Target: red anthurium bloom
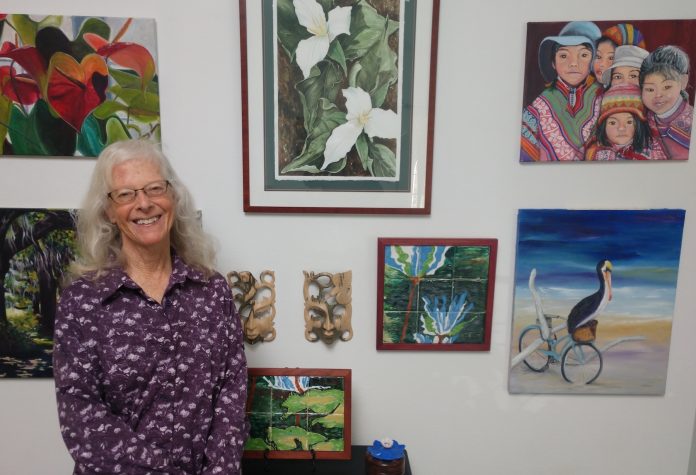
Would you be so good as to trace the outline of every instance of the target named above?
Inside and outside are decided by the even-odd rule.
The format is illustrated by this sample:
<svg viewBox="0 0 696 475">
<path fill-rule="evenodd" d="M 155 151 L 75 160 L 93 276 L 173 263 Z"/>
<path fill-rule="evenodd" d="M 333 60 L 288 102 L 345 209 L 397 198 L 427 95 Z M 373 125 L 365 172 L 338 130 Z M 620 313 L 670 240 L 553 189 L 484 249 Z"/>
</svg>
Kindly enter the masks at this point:
<svg viewBox="0 0 696 475">
<path fill-rule="evenodd" d="M 39 89 L 35 81 L 26 74 L 17 74 L 15 70 L 10 66 L 2 66 L 0 69 L 0 86 L 2 93 L 12 101 L 25 105 L 30 105 L 35 103 L 38 99 L 40 95 Z"/>
<path fill-rule="evenodd" d="M 46 72 L 47 68 L 45 60 L 34 46 L 17 47 L 9 41 L 2 44 L 0 48 L 0 57 L 8 58 L 13 60 L 23 68 L 30 77 L 36 81 L 42 91 L 46 80 Z"/>
<path fill-rule="evenodd" d="M 84 40 L 90 47 L 96 51 L 105 46 L 109 45 L 109 41 L 94 33 L 90 33 L 88 32 L 83 35 Z"/>
<path fill-rule="evenodd" d="M 79 131 L 87 115 L 105 100 L 105 92 L 108 81 L 108 69 L 103 58 L 95 54 L 88 54 L 79 64 L 73 57 L 61 52 L 57 52 L 51 58 L 48 74 L 47 97 L 48 102 L 58 115 L 75 129 Z"/>
<path fill-rule="evenodd" d="M 116 64 L 123 67 L 131 69 L 141 77 L 143 88 L 151 81 L 156 72 L 155 63 L 153 58 L 149 51 L 144 47 L 136 43 L 122 42 L 117 42 L 109 43 L 103 38 L 93 33 L 85 33 L 83 37 L 86 42 L 100 55 L 112 61 Z"/>
</svg>

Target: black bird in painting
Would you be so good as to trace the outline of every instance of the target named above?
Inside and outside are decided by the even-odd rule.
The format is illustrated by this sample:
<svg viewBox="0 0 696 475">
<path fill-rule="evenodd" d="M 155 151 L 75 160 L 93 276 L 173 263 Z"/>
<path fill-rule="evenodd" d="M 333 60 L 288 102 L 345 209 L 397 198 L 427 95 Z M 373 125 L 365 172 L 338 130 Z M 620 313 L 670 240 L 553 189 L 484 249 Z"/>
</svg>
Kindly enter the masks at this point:
<svg viewBox="0 0 696 475">
<path fill-rule="evenodd" d="M 587 323 L 601 313 L 606 306 L 608 302 L 612 298 L 611 279 L 612 263 L 608 260 L 604 259 L 599 261 L 596 267 L 596 271 L 599 282 L 599 290 L 591 295 L 584 298 L 573 307 L 567 319 L 568 332 L 571 333 L 577 328 Z"/>
</svg>

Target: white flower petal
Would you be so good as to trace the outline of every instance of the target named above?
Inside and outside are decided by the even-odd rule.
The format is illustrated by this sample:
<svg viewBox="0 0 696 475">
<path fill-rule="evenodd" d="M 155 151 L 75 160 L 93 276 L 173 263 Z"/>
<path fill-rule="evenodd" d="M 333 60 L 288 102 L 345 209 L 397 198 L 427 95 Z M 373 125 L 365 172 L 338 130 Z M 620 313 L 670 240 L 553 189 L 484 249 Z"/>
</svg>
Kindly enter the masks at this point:
<svg viewBox="0 0 696 475">
<path fill-rule="evenodd" d="M 337 36 L 341 34 L 346 34 L 350 35 L 351 7 L 336 7 L 328 13 L 328 28 L 329 40 L 332 41 Z"/>
<path fill-rule="evenodd" d="M 320 4 L 315 0 L 293 0 L 293 3 L 298 20 L 301 25 L 308 29 L 308 31 L 313 32 L 322 29 L 326 29 L 326 16 Z"/>
<path fill-rule="evenodd" d="M 390 110 L 378 109 L 377 108 L 370 110 L 369 119 L 365 125 L 365 132 L 371 137 L 377 136 L 383 138 L 398 138 L 400 131 L 400 126 L 397 114 Z"/>
<path fill-rule="evenodd" d="M 356 121 L 348 121 L 334 129 L 327 141 L 324 153 L 324 163 L 321 169 L 324 170 L 327 166 L 340 160 L 348 153 L 356 142 L 358 137 L 364 128 Z"/>
<path fill-rule="evenodd" d="M 346 107 L 348 120 L 354 119 L 362 115 L 368 114 L 372 107 L 371 99 L 368 93 L 363 90 L 362 88 L 350 87 L 341 91 L 346 100 Z"/>
<path fill-rule="evenodd" d="M 296 50 L 296 61 L 303 73 L 305 80 L 310 74 L 312 67 L 325 58 L 329 48 L 329 41 L 327 36 L 312 36 L 310 38 L 300 41 Z"/>
</svg>

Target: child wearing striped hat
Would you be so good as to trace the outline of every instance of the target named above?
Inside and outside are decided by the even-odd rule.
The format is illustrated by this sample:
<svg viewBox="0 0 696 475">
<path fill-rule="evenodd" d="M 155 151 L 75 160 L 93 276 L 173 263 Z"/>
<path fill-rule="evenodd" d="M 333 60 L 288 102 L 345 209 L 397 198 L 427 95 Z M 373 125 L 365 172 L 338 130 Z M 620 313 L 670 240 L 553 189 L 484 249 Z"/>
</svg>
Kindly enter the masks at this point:
<svg viewBox="0 0 696 475">
<path fill-rule="evenodd" d="M 645 108 L 641 99 L 641 92 L 639 86 L 632 84 L 621 84 L 613 87 L 606 91 L 602 99 L 599 116 L 594 135 L 586 146 L 585 160 L 650 160 L 667 158 L 659 149 L 651 149 L 651 142 L 650 129 L 647 122 Z"/>
<path fill-rule="evenodd" d="M 598 81 L 602 83 L 602 78 L 603 72 L 611 67 L 615 59 L 616 48 L 627 45 L 634 46 L 646 50 L 646 42 L 641 32 L 630 23 L 619 23 L 603 31 L 601 36 L 598 40 L 596 46 L 596 51 L 593 66 L 593 72 Z M 608 89 L 608 84 L 604 86 Z"/>
</svg>

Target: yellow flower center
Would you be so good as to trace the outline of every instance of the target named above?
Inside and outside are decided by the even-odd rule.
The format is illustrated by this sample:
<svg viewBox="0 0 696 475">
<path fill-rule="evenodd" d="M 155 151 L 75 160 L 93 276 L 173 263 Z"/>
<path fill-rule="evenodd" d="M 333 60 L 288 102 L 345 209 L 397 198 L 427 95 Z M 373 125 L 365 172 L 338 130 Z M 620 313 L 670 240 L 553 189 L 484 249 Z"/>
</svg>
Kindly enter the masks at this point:
<svg viewBox="0 0 696 475">
<path fill-rule="evenodd" d="M 308 28 L 309 32 L 316 36 L 328 36 L 328 26 L 325 20 L 323 18 L 320 22 L 318 19 L 314 21 L 312 26 Z"/>
<path fill-rule="evenodd" d="M 357 118 L 359 124 L 364 127 L 369 121 L 370 119 L 370 112 L 372 111 L 365 111 L 367 112 L 362 112 Z"/>
</svg>

